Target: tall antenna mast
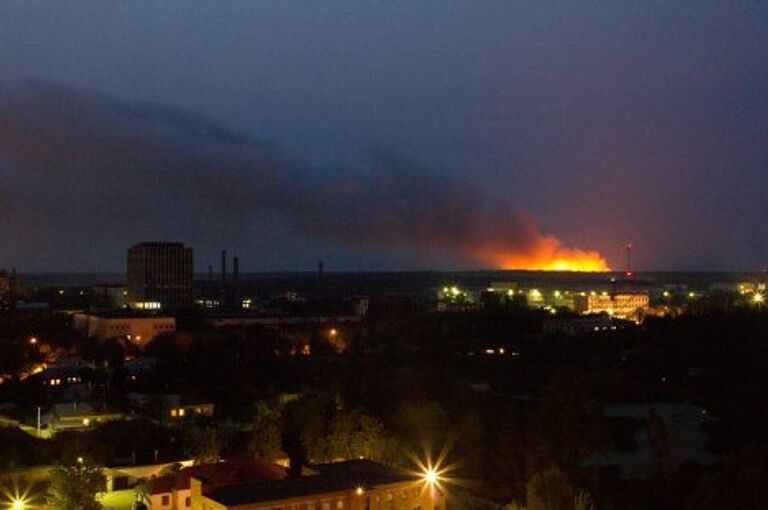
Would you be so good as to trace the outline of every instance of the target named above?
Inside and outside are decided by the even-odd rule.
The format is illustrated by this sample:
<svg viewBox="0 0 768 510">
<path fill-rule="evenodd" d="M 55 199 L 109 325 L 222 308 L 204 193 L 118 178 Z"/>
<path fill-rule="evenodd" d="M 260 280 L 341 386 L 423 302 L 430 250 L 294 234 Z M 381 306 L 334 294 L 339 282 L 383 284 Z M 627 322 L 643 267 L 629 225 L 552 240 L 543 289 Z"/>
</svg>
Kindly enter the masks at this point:
<svg viewBox="0 0 768 510">
<path fill-rule="evenodd" d="M 625 275 L 627 278 L 631 278 L 633 274 L 632 271 L 631 260 L 631 256 L 632 246 L 631 242 L 626 242 L 626 246 Z"/>
</svg>

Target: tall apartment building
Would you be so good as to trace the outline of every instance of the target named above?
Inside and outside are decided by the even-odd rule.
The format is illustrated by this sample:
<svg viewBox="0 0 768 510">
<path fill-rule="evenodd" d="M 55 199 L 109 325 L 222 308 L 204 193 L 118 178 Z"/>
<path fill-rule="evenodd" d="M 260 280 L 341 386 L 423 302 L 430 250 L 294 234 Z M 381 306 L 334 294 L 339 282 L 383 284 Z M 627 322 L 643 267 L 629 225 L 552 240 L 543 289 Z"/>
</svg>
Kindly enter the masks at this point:
<svg viewBox="0 0 768 510">
<path fill-rule="evenodd" d="M 172 242 L 145 242 L 129 247 L 127 258 L 127 287 L 129 304 L 134 308 L 151 309 L 180 306 L 190 304 L 193 297 L 193 250 L 182 243 Z"/>
</svg>

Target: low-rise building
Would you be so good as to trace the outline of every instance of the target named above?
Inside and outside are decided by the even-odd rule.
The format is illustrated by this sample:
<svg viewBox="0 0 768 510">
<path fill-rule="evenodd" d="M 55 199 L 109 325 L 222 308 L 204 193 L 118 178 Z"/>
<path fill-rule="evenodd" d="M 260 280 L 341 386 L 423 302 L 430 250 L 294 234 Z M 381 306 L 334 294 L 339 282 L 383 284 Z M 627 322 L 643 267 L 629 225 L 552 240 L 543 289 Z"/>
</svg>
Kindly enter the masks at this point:
<svg viewBox="0 0 768 510">
<path fill-rule="evenodd" d="M 113 338 L 124 338 L 131 341 L 140 346 L 145 345 L 159 334 L 174 332 L 176 328 L 176 321 L 174 317 L 166 316 L 141 315 L 128 312 L 106 312 L 102 313 L 77 313 L 73 315 L 73 322 L 75 329 L 85 336 L 102 340 Z"/>
<path fill-rule="evenodd" d="M 210 325 L 217 328 L 222 328 L 240 326 L 253 326 L 258 325 L 270 328 L 275 328 L 285 326 L 298 326 L 311 325 L 316 326 L 342 324 L 351 324 L 360 323 L 363 318 L 359 315 L 314 315 L 310 316 L 290 315 L 265 315 L 244 312 L 242 313 L 235 313 L 211 315 L 206 318 L 206 322 Z"/>
<path fill-rule="evenodd" d="M 154 414 L 156 418 L 162 418 L 174 420 L 182 420 L 186 418 L 205 417 L 212 417 L 215 413 L 215 404 L 206 400 L 187 397 L 175 393 L 171 394 L 156 394 L 152 395 L 140 393 L 131 392 L 126 394 L 126 400 L 134 407 L 137 412 L 149 415 Z M 161 411 L 163 416 L 159 416 Z"/>
<path fill-rule="evenodd" d="M 191 482 L 191 510 L 268 510 L 278 508 L 285 510 L 380 510 L 403 509 L 438 510 L 445 508 L 445 497 L 436 483 L 431 483 L 412 473 L 391 468 L 369 460 L 352 460 L 311 466 L 307 473 L 296 477 L 290 477 L 279 480 L 262 480 L 210 488 L 204 480 L 193 478 Z"/>
<path fill-rule="evenodd" d="M 599 293 L 593 292 L 588 293 L 581 293 L 573 296 L 574 310 L 579 313 L 586 314 L 594 314 L 605 313 L 613 317 L 625 319 L 636 319 L 641 318 L 648 309 L 650 304 L 650 300 L 647 293 L 630 293 L 614 294 L 606 292 Z"/>
<path fill-rule="evenodd" d="M 55 403 L 48 412 L 41 416 L 41 424 L 46 426 L 50 434 L 63 431 L 86 430 L 93 426 L 98 424 L 116 420 L 125 419 L 125 414 L 98 410 L 88 402 Z"/>
<path fill-rule="evenodd" d="M 575 336 L 592 333 L 601 332 L 614 331 L 625 328 L 631 322 L 613 319 L 615 318 L 603 316 L 594 316 L 592 317 L 581 317 L 555 318 L 544 321 L 542 329 L 543 334 L 548 335 L 556 335 Z"/>
<path fill-rule="evenodd" d="M 243 458 L 219 462 L 203 464 L 186 467 L 175 472 L 155 478 L 149 483 L 148 498 L 152 510 L 186 510 L 192 508 L 191 483 L 192 478 L 205 479 L 208 490 L 219 486 L 235 484 L 252 481 L 272 481 L 284 479 L 287 475 L 286 469 L 281 466 L 260 458 Z"/>
<path fill-rule="evenodd" d="M 124 309 L 129 305 L 127 288 L 121 284 L 99 284 L 101 285 L 96 285 L 91 288 L 91 294 L 95 301 L 102 305 L 118 309 Z"/>
</svg>

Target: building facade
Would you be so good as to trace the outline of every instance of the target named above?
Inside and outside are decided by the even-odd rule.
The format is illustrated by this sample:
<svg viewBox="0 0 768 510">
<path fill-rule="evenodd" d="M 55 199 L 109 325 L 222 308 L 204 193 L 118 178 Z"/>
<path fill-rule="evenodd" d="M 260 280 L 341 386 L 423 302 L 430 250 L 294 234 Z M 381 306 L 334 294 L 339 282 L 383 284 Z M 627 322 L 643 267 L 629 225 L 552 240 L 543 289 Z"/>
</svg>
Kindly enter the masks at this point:
<svg viewBox="0 0 768 510">
<path fill-rule="evenodd" d="M 194 274 L 193 249 L 181 243 L 167 243 L 153 242 L 134 245 L 127 252 L 127 282 L 128 302 L 133 307 L 143 309 L 184 306 L 191 304 L 193 299 L 193 278 Z"/>
<path fill-rule="evenodd" d="M 191 481 L 196 478 L 205 479 L 208 488 L 224 485 L 230 485 L 257 480 L 267 481 L 284 479 L 287 475 L 285 468 L 264 459 L 256 458 L 242 458 L 222 462 L 208 463 L 186 467 L 176 472 L 154 478 L 149 484 L 147 498 L 150 502 L 150 509 L 155 510 L 189 510 L 193 507 L 191 489 Z"/>
<path fill-rule="evenodd" d="M 75 329 L 86 337 L 102 340 L 113 338 L 124 338 L 142 347 L 161 333 L 167 333 L 174 332 L 176 328 L 176 321 L 174 317 L 162 316 L 146 316 L 116 312 L 106 313 L 78 313 L 73 315 L 73 324 Z"/>
<path fill-rule="evenodd" d="M 637 319 L 642 318 L 649 308 L 650 304 L 650 299 L 648 293 L 631 293 L 613 294 L 606 292 L 598 293 L 592 292 L 578 294 L 574 296 L 574 310 L 579 313 L 586 314 L 592 314 L 605 313 L 613 317 L 624 319 Z"/>
<path fill-rule="evenodd" d="M 209 487 L 203 479 L 191 479 L 191 510 L 316 510 L 445 510 L 445 497 L 437 484 L 427 482 L 416 475 L 398 470 L 367 460 L 353 460 L 312 466 L 302 476 L 269 481 L 255 481 L 239 484 L 215 487 Z"/>
</svg>

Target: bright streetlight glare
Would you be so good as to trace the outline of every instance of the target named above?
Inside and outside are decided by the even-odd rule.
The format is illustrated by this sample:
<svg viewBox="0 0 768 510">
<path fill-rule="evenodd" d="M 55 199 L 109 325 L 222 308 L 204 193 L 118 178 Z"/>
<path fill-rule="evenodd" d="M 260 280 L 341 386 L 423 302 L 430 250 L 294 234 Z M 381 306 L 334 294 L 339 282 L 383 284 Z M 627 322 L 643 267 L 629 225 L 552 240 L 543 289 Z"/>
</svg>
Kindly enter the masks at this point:
<svg viewBox="0 0 768 510">
<path fill-rule="evenodd" d="M 15 499 L 12 504 L 12 509 L 15 510 L 25 510 L 26 508 L 26 504 L 23 500 L 19 499 Z"/>
<path fill-rule="evenodd" d="M 759 293 L 755 293 L 752 299 L 754 303 L 758 304 L 763 303 L 765 299 L 763 294 L 758 292 Z"/>
<path fill-rule="evenodd" d="M 431 484 L 435 484 L 438 480 L 439 477 L 437 472 L 432 468 L 428 468 L 425 472 L 424 475 L 424 479 L 427 483 Z"/>
</svg>

